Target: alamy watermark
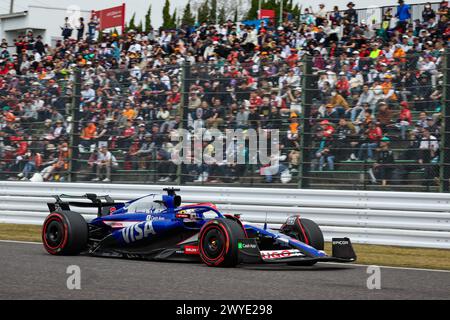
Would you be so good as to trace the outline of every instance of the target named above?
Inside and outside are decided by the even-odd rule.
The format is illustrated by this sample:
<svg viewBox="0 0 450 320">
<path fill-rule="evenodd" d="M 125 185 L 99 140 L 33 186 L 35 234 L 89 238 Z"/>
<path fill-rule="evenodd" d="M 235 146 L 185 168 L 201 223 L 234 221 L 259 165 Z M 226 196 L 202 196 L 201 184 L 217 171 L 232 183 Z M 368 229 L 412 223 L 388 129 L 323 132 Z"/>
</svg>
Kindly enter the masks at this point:
<svg viewBox="0 0 450 320">
<path fill-rule="evenodd" d="M 213 128 L 211 129 L 198 129 L 191 131 L 182 129 L 177 131 L 177 134 L 171 136 L 171 140 L 177 145 L 172 153 L 172 160 L 175 164 L 200 165 L 217 165 L 256 164 L 266 167 L 274 167 L 279 165 L 280 157 L 280 142 L 278 129 L 236 129 L 238 130 L 229 129 L 222 131 Z"/>
<path fill-rule="evenodd" d="M 371 275 L 367 278 L 366 285 L 369 290 L 373 290 L 375 289 L 380 290 L 381 288 L 381 268 L 378 266 L 369 266 L 366 271 L 367 274 Z"/>
<path fill-rule="evenodd" d="M 75 265 L 71 265 L 67 267 L 66 272 L 69 275 L 66 281 L 66 285 L 69 290 L 81 290 L 81 270 L 79 266 Z"/>
</svg>

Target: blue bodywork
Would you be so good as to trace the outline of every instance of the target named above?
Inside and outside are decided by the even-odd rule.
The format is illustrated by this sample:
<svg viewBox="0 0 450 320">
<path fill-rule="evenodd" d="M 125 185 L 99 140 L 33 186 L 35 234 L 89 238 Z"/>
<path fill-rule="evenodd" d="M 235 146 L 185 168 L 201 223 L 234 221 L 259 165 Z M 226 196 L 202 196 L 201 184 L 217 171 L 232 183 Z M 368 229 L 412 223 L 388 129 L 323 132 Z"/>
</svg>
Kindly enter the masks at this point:
<svg viewBox="0 0 450 320">
<path fill-rule="evenodd" d="M 176 194 L 177 189 L 167 188 L 167 195 L 151 194 L 126 202 L 116 202 L 108 195 L 87 194 L 82 196 L 64 195 L 55 196 L 56 202 L 48 204 L 50 214 L 46 220 L 49 224 L 44 224 L 43 235 L 47 241 L 44 245 L 50 254 L 70 254 L 74 252 L 97 256 L 166 261 L 202 262 L 216 267 L 223 262 L 233 266 L 239 263 L 285 263 L 297 265 L 311 265 L 319 261 L 352 262 L 357 260 L 349 238 L 332 238 L 333 255 L 329 256 L 323 251 L 324 241 L 321 230 L 313 221 L 295 216 L 289 217 L 279 230 L 273 230 L 264 225 L 242 222 L 237 215 L 222 214 L 213 203 L 200 203 L 181 206 L 181 197 Z M 85 220 L 81 213 L 72 211 L 70 207 L 97 208 L 97 217 L 89 221 Z M 68 242 L 61 235 L 70 233 L 73 237 L 77 237 L 77 241 Z M 71 247 L 64 247 L 67 243 L 76 244 Z M 74 200 L 76 199 L 90 200 L 90 202 Z M 68 228 L 68 232 L 59 232 Z M 62 222 L 66 219 L 70 224 Z"/>
<path fill-rule="evenodd" d="M 112 229 L 110 234 L 117 244 L 124 246 L 141 242 L 155 240 L 171 232 L 180 232 L 185 231 L 194 233 L 198 233 L 204 224 L 213 219 L 222 218 L 226 218 L 214 205 L 209 203 L 180 206 L 177 207 L 174 200 L 174 196 L 168 195 L 163 195 L 151 194 L 144 197 L 133 200 L 126 203 L 118 204 L 111 208 L 111 214 L 96 218 L 90 222 L 91 225 L 101 228 L 107 227 Z M 246 232 L 249 237 L 259 237 L 270 238 L 281 248 L 292 249 L 296 249 L 303 253 L 306 257 L 326 257 L 325 253 L 314 248 L 304 243 L 277 231 L 270 229 L 265 226 L 243 223 Z M 204 215 L 208 212 L 208 216 Z"/>
</svg>

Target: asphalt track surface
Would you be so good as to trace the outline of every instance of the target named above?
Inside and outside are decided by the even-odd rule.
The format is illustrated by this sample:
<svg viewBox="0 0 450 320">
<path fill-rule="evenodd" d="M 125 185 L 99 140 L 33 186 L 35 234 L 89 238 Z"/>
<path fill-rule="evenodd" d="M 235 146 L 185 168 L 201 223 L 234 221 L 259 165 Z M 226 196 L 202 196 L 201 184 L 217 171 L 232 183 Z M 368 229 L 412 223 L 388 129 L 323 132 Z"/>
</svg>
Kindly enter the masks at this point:
<svg viewBox="0 0 450 320">
<path fill-rule="evenodd" d="M 180 299 L 184 300 L 197 299 L 212 299 L 255 300 L 274 299 L 279 300 L 300 299 L 450 299 L 450 272 L 403 269 L 381 268 L 381 290 L 369 290 L 366 285 L 369 275 L 366 267 L 353 265 L 319 264 L 313 267 L 293 267 L 281 265 L 263 265 L 243 266 L 232 269 L 211 268 L 201 264 L 165 263 L 79 256 L 73 257 L 55 257 L 46 253 L 40 244 L 8 242 L 0 242 L 0 299 Z M 81 270 L 81 290 L 71 290 L 67 289 L 67 268 L 71 265 L 78 265 Z"/>
</svg>

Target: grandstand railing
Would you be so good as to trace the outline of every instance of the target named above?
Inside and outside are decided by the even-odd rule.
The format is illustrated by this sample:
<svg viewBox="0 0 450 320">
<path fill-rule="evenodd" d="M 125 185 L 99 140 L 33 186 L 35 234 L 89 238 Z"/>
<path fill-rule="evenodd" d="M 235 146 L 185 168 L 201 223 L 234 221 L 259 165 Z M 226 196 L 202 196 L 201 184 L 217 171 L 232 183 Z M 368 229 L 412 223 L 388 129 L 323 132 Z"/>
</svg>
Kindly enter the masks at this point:
<svg viewBox="0 0 450 320">
<path fill-rule="evenodd" d="M 358 22 L 360 25 L 363 21 L 367 24 L 372 24 L 373 19 L 378 23 L 382 22 L 384 14 L 390 10 L 392 11 L 393 16 L 395 16 L 398 5 L 394 5 L 378 6 L 374 5 L 366 8 L 359 8 L 355 9 L 357 13 L 358 17 Z M 411 20 L 413 21 L 417 19 L 422 20 L 422 13 L 427 2 L 422 3 L 416 3 L 412 4 L 406 3 L 410 6 Z M 431 2 L 431 7 L 435 12 L 439 7 L 441 2 Z M 339 12 L 344 13 L 344 9 Z"/>
</svg>

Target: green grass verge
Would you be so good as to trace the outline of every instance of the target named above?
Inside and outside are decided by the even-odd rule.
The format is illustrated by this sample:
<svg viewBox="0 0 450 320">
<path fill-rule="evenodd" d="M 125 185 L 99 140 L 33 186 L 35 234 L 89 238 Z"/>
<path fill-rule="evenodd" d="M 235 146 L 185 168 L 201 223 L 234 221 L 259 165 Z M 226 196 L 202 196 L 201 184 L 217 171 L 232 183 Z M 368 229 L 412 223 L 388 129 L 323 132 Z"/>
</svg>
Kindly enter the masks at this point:
<svg viewBox="0 0 450 320">
<path fill-rule="evenodd" d="M 450 250 L 401 247 L 391 246 L 354 244 L 354 248 L 358 258 L 357 263 L 361 264 L 391 266 L 419 268 L 435 269 L 450 270 Z M 0 240 L 9 240 L 22 241 L 41 242 L 41 226 L 25 225 L 0 224 Z M 331 244 L 327 242 L 325 250 L 331 254 Z"/>
<path fill-rule="evenodd" d="M 42 226 L 30 225 L 5 224 L 0 223 L 0 240 L 28 241 L 31 242 L 41 242 L 41 232 Z"/>
<path fill-rule="evenodd" d="M 387 266 L 419 268 L 433 269 L 450 270 L 450 250 L 442 249 L 418 248 L 391 246 L 379 245 L 352 244 L 357 256 L 357 263 L 360 264 Z M 327 253 L 331 254 L 331 243 L 327 243 L 325 249 Z"/>
</svg>

